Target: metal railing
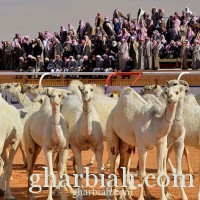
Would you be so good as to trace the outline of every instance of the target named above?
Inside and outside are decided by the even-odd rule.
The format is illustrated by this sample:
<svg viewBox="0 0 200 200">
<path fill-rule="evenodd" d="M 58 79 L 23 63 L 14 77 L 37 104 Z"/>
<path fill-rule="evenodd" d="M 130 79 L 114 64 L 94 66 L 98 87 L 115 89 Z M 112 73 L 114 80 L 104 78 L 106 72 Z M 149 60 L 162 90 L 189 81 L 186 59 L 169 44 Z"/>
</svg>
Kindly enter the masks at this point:
<svg viewBox="0 0 200 200">
<path fill-rule="evenodd" d="M 45 76 L 64 76 L 62 75 L 70 76 L 74 76 L 72 75 L 79 76 L 106 76 L 111 77 L 116 75 L 116 73 L 110 72 L 52 72 L 54 73 L 48 72 L 49 73 L 45 72 L 0 72 L 0 76 L 25 76 L 30 75 L 28 76 L 37 75 L 41 76 L 39 80 L 39 84 L 42 85 L 42 81 Z M 136 81 L 132 82 L 132 86 L 141 76 L 142 75 L 153 76 L 164 75 L 162 76 L 171 75 L 176 75 L 179 77 L 176 79 L 180 80 L 182 76 L 186 74 L 189 75 L 200 75 L 200 71 L 196 70 L 197 71 L 189 71 L 185 72 L 181 71 L 170 71 L 160 70 L 158 71 L 152 71 L 154 72 L 148 71 L 150 72 L 146 71 L 140 72 L 141 71 L 129 72 L 117 72 L 118 75 L 136 75 L 138 76 Z M 108 81 L 108 77 L 105 81 L 105 85 L 107 85 L 109 80 Z"/>
</svg>

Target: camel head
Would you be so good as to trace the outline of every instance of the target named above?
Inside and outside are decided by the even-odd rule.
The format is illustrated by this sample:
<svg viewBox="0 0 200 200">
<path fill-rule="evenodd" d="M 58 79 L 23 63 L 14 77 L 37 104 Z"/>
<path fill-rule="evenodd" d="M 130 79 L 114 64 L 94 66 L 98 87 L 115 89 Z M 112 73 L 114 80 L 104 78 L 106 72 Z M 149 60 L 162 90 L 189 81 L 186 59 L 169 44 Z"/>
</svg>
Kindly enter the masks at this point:
<svg viewBox="0 0 200 200">
<path fill-rule="evenodd" d="M 36 85 L 34 84 L 24 84 L 22 87 L 22 92 L 25 93 L 27 92 L 28 93 L 32 94 L 33 96 L 37 96 L 41 94 L 43 91 L 43 87 L 41 85 L 37 84 Z"/>
<path fill-rule="evenodd" d="M 1 84 L 0 85 L 0 92 L 4 91 L 5 89 L 5 87 L 7 83 L 3 83 Z"/>
<path fill-rule="evenodd" d="M 189 90 L 189 85 L 186 81 L 182 80 L 175 80 L 177 79 L 173 80 L 166 81 L 166 85 L 164 85 L 168 88 L 172 86 L 179 85 L 183 85 L 187 88 L 185 92 L 188 92 Z"/>
<path fill-rule="evenodd" d="M 62 100 L 66 98 L 66 96 L 71 94 L 71 92 L 67 90 L 57 89 L 49 87 L 49 88 L 46 89 L 46 93 L 49 98 L 50 98 L 50 102 L 52 106 L 56 105 L 60 105 L 62 102 Z"/>
<path fill-rule="evenodd" d="M 83 102 L 88 102 L 93 99 L 94 93 L 95 88 L 96 90 L 96 85 L 94 84 L 86 84 L 82 86 L 79 86 L 79 90 L 80 90 Z"/>
<path fill-rule="evenodd" d="M 179 100 L 184 99 L 186 90 L 187 90 L 187 87 L 183 85 L 174 85 L 176 86 L 172 86 L 168 88 L 166 88 L 166 90 L 167 102 L 170 103 L 178 103 Z"/>
<path fill-rule="evenodd" d="M 37 97 L 33 99 L 33 102 L 36 102 L 42 104 L 44 101 L 46 97 L 47 99 L 47 96 L 45 95 L 38 95 Z"/>
<path fill-rule="evenodd" d="M 155 95 L 162 91 L 162 89 L 160 85 L 149 85 L 151 86 L 146 86 L 141 89 L 140 95 L 150 94 L 154 94 Z"/>
<path fill-rule="evenodd" d="M 16 92 L 21 92 L 21 87 L 20 83 L 7 83 L 5 86 L 4 90 L 11 94 L 18 93 Z"/>
</svg>

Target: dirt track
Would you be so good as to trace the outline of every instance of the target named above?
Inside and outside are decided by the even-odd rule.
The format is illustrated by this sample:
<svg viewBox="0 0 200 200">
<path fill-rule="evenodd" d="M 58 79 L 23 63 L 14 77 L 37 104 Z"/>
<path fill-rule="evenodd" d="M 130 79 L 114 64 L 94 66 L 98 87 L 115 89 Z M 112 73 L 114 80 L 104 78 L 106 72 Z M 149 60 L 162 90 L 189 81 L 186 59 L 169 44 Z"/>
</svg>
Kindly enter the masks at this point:
<svg viewBox="0 0 200 200">
<path fill-rule="evenodd" d="M 13 179 L 15 179 L 11 181 L 11 190 L 13 194 L 16 198 L 16 200 L 22 200 L 27 199 L 27 177 L 25 169 L 22 168 L 22 160 L 21 153 L 18 151 L 14 161 L 13 174 Z M 191 164 L 195 174 L 194 184 L 195 188 L 186 188 L 185 190 L 189 200 L 195 200 L 197 195 L 198 177 L 198 169 L 199 155 L 197 150 L 193 148 L 189 148 Z M 157 164 L 156 163 L 156 150 L 155 148 L 148 153 L 147 166 L 147 173 L 152 173 L 156 175 Z M 43 153 L 41 153 L 38 158 L 37 163 L 35 167 L 34 173 L 39 173 L 43 175 L 39 184 L 44 185 L 44 169 L 41 167 L 45 166 L 45 162 Z M 43 188 L 42 192 L 36 195 L 36 199 L 41 200 L 47 200 L 47 188 Z M 181 199 L 180 196 L 179 189 L 175 188 L 169 187 L 171 194 L 177 199 Z M 74 172 L 72 166 L 72 161 L 68 161 L 68 167 L 69 175 L 71 180 L 70 183 L 73 184 L 73 174 Z M 150 188 L 152 195 L 159 199 L 159 186 L 155 186 L 157 187 Z M 83 163 L 86 164 L 92 154 L 91 152 L 83 152 Z M 94 196 L 90 195 L 83 198 L 87 200 L 105 199 L 105 196 Z M 135 171 L 137 159 L 137 155 L 133 156 L 132 157 L 131 172 Z M 96 164 L 90 167 L 90 173 L 97 173 Z M 185 159 L 183 161 L 183 172 L 187 172 L 187 167 Z M 133 197 L 137 199 L 139 190 L 135 190 L 137 191 L 133 191 Z M 105 147 L 104 154 L 104 164 L 107 159 L 107 151 Z M 154 184 L 156 180 L 150 180 L 150 184 Z M 135 181 L 135 185 L 139 184 L 137 178 Z M 188 177 L 187 180 L 185 185 L 189 185 Z M 174 155 L 171 156 L 173 163 L 174 161 Z M 95 189 L 100 190 L 97 186 Z M 92 190 L 87 188 L 86 190 Z M 69 199 L 73 199 L 71 196 Z M 58 197 L 53 199 L 59 199 Z M 170 187 L 172 184 L 170 182 Z M 85 183 L 85 180 L 82 181 Z"/>
</svg>

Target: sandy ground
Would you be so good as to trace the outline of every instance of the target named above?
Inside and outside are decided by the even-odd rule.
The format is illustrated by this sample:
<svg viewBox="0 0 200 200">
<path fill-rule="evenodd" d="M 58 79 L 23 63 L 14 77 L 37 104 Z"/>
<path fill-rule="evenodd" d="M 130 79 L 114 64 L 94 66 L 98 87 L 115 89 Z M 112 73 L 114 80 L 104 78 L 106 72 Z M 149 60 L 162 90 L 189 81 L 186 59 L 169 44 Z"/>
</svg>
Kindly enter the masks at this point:
<svg viewBox="0 0 200 200">
<path fill-rule="evenodd" d="M 23 168 L 21 152 L 18 151 L 14 161 L 13 172 L 13 179 L 15 179 L 11 181 L 11 190 L 13 194 L 16 198 L 16 200 L 22 200 L 27 199 L 27 177 L 26 170 Z M 192 188 L 186 187 L 185 191 L 186 191 L 189 200 L 193 200 L 196 199 L 197 191 L 198 187 L 198 169 L 199 155 L 197 150 L 193 148 L 189 148 L 191 164 L 195 174 L 194 185 L 195 187 Z M 156 163 L 156 149 L 154 148 L 153 150 L 149 151 L 148 155 L 147 164 L 147 173 L 152 173 L 156 175 L 157 164 Z M 43 152 L 39 155 L 35 168 L 34 173 L 42 174 L 41 178 L 40 185 L 44 185 L 44 171 L 43 167 L 45 166 L 45 161 L 44 157 Z M 180 193 L 178 188 L 172 188 L 173 181 L 171 180 L 169 189 L 171 193 L 177 199 L 181 199 Z M 47 195 L 48 191 L 47 188 L 42 188 L 42 191 L 36 195 L 36 199 L 41 200 L 47 199 Z M 68 171 L 70 178 L 70 182 L 73 186 L 74 181 L 72 163 L 71 161 L 68 161 Z M 83 163 L 85 166 L 93 152 L 89 151 L 87 152 L 83 152 L 82 156 L 83 158 Z M 160 195 L 159 190 L 159 185 L 154 187 L 150 188 L 152 195 L 159 199 Z M 133 155 L 132 157 L 131 172 L 135 172 L 137 160 L 137 155 Z M 105 196 L 96 195 L 96 196 L 90 195 L 83 198 L 87 200 L 105 199 Z M 90 167 L 90 173 L 97 173 L 96 163 Z M 183 159 L 183 172 L 186 173 L 187 171 L 187 167 L 185 159 Z M 133 199 L 136 199 L 138 196 L 138 189 L 132 192 Z M 105 147 L 104 154 L 104 164 L 107 159 L 107 151 Z M 100 190 L 98 186 L 94 188 L 94 189 L 103 193 L 102 189 Z M 190 185 L 189 184 L 189 180 L 187 177 L 186 182 L 186 186 Z M 150 184 L 154 184 L 156 180 L 150 180 Z M 138 180 L 136 177 L 135 181 L 135 185 L 138 185 Z M 172 155 L 171 158 L 174 163 L 174 155 Z M 87 191 L 92 190 L 92 188 L 86 188 Z M 82 183 L 85 184 L 85 178 Z M 69 197 L 68 199 L 73 199 L 73 197 Z M 56 199 L 61 199 L 59 198 L 53 198 Z"/>
</svg>

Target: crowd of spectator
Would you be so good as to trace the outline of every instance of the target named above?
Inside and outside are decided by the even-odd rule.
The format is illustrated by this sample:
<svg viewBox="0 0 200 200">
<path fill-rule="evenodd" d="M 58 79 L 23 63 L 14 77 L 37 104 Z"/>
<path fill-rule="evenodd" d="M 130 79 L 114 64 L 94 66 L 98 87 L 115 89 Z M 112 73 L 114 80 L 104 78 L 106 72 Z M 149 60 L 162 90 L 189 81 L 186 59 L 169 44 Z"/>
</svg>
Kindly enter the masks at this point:
<svg viewBox="0 0 200 200">
<path fill-rule="evenodd" d="M 160 68 L 159 59 L 165 58 L 176 59 L 180 58 L 182 69 L 187 69 L 187 58 L 193 59 L 192 64 L 193 69 L 200 69 L 200 17 L 195 16 L 187 7 L 180 15 L 177 11 L 172 15 L 166 18 L 163 9 L 152 8 L 151 14 L 148 14 L 139 8 L 137 19 L 131 19 L 129 12 L 125 17 L 119 9 L 115 9 L 113 13 L 113 18 L 109 20 L 108 17 L 102 17 L 99 12 L 95 18 L 95 27 L 91 26 L 90 22 L 79 21 L 78 29 L 74 28 L 72 24 L 68 24 L 67 28 L 61 26 L 59 31 L 52 34 L 47 30 L 38 33 L 38 37 L 31 39 L 26 35 L 21 37 L 19 33 L 16 33 L 12 41 L 2 41 L 2 47 L 0 50 L 0 66 L 2 70 L 31 71 L 45 71 L 56 72 L 65 71 L 63 72 L 78 71 L 89 72 L 93 71 L 97 72 L 122 70 L 123 71 L 129 71 L 136 69 L 156 70 Z"/>
</svg>

